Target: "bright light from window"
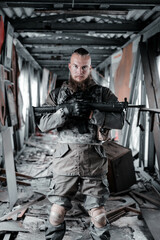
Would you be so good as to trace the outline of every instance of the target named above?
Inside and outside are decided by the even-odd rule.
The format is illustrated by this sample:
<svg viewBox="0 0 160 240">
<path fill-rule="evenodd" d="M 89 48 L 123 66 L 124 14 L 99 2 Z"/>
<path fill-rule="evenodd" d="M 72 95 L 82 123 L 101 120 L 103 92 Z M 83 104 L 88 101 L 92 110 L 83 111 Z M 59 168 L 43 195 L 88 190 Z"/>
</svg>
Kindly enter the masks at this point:
<svg viewBox="0 0 160 240">
<path fill-rule="evenodd" d="M 31 90 L 32 102 L 32 106 L 37 106 L 38 100 L 38 83 L 37 79 L 35 75 L 31 76 Z"/>
<path fill-rule="evenodd" d="M 26 116 L 27 110 L 29 107 L 29 93 L 28 78 L 28 71 L 27 73 L 26 69 L 22 69 L 20 73 L 19 80 L 19 87 L 22 95 L 23 103 L 22 102 L 23 106 L 23 110 L 22 111 L 24 120 L 26 120 Z"/>
</svg>

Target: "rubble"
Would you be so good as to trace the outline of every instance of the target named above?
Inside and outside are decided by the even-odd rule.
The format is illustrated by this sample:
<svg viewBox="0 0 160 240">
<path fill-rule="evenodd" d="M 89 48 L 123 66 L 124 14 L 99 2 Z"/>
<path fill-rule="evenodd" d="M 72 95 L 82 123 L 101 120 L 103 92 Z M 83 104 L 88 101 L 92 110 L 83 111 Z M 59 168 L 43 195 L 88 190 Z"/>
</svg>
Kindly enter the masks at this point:
<svg viewBox="0 0 160 240">
<path fill-rule="evenodd" d="M 42 137 L 33 137 L 29 141 L 33 141 L 36 147 L 28 144 L 27 145 L 16 161 L 16 180 L 20 180 L 17 184 L 18 200 L 10 212 L 9 205 L 9 201 L 5 182 L 1 182 L 0 201 L 0 239 L 17 240 L 26 240 L 30 239 L 35 240 L 45 240 L 45 225 L 50 211 L 51 203 L 48 201 L 46 196 L 49 190 L 50 182 L 52 178 L 52 155 L 47 149 L 43 149 L 44 143 L 46 140 L 46 136 Z M 146 183 L 140 180 L 132 187 L 126 190 L 116 194 L 112 193 L 105 206 L 107 211 L 107 215 L 110 225 L 111 240 L 146 240 L 157 239 L 154 235 L 159 233 L 159 231 L 156 218 L 160 218 L 159 203 L 158 204 L 159 195 L 150 182 Z M 89 228 L 90 218 L 83 206 L 83 197 L 78 192 L 73 202 L 73 207 L 67 214 L 65 218 L 67 229 L 63 240 L 91 240 L 88 228 Z M 51 146 L 54 153 L 53 145 L 51 145 L 51 141 L 48 140 L 48 147 Z M 26 185 L 21 185 L 20 182 L 29 183 Z M 5 171 L 4 170 L 0 172 L 4 177 Z"/>
</svg>

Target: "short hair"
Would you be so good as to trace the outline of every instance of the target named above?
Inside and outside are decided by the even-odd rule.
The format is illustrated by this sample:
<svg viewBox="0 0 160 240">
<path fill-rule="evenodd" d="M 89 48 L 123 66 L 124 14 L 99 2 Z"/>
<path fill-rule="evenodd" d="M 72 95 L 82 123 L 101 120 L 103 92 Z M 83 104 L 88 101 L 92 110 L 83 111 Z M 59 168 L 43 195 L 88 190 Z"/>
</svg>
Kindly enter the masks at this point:
<svg viewBox="0 0 160 240">
<path fill-rule="evenodd" d="M 82 56 L 86 55 L 90 55 L 88 51 L 86 49 L 82 48 L 80 48 L 76 49 L 73 53 L 76 53 Z"/>
</svg>

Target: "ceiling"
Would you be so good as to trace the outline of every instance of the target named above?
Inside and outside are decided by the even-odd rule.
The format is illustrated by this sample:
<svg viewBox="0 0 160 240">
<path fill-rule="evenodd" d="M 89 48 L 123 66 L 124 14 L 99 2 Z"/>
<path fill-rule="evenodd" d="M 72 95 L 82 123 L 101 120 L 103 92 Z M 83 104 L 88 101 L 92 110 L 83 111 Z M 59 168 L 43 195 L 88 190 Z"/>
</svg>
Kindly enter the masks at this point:
<svg viewBox="0 0 160 240">
<path fill-rule="evenodd" d="M 76 48 L 83 47 L 87 49 L 90 53 L 92 58 L 92 64 L 93 68 L 100 64 L 112 54 L 118 50 L 137 35 L 147 28 L 148 25 L 160 18 L 160 0 L 91 0 L 87 1 L 83 0 L 57 0 L 53 1 L 49 0 L 44 1 L 40 0 L 18 1 L 10 0 L 6 1 L 0 0 L 0 8 L 2 12 L 10 22 L 14 28 L 16 38 L 23 45 L 36 61 L 39 66 L 47 68 L 57 74 L 58 80 L 63 80 L 67 78 L 68 70 L 68 63 L 70 55 Z"/>
</svg>

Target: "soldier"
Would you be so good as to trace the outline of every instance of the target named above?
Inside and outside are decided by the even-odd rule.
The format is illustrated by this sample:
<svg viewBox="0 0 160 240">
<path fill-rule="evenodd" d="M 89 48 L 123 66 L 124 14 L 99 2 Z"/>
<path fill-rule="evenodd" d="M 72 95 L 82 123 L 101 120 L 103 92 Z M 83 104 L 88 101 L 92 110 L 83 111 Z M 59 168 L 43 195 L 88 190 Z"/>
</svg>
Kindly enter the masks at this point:
<svg viewBox="0 0 160 240">
<path fill-rule="evenodd" d="M 109 196 L 108 183 L 106 175 L 107 171 L 107 158 L 102 143 L 107 134 L 110 129 L 122 129 L 124 121 L 124 117 L 123 113 L 103 112 L 96 110 L 91 111 L 88 106 L 80 103 L 85 101 L 96 102 L 118 102 L 117 97 L 107 88 L 96 84 L 91 77 L 91 58 L 87 50 L 80 48 L 73 52 L 68 65 L 70 73 L 70 77 L 68 82 L 64 82 L 60 88 L 51 91 L 45 104 L 53 106 L 64 103 L 71 103 L 53 113 L 45 114 L 41 117 L 38 127 L 42 132 L 46 132 L 52 130 L 56 131 L 58 138 L 58 143 L 53 161 L 53 172 L 52 189 L 48 195 L 48 199 L 52 204 L 49 220 L 50 226 L 46 232 L 46 239 L 55 240 L 62 240 L 65 233 L 65 223 L 64 219 L 66 212 L 72 208 L 71 201 L 79 189 L 85 198 L 84 202 L 84 206 L 91 217 L 90 232 L 91 237 L 95 240 L 106 240 L 110 239 L 110 235 L 106 217 L 106 212 L 104 206 Z"/>
</svg>

